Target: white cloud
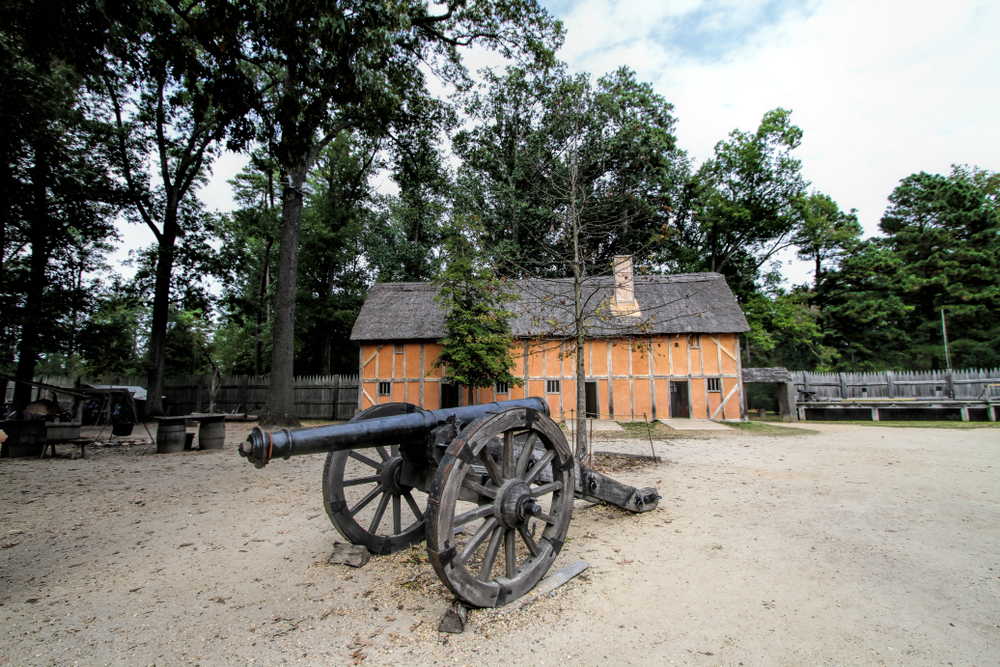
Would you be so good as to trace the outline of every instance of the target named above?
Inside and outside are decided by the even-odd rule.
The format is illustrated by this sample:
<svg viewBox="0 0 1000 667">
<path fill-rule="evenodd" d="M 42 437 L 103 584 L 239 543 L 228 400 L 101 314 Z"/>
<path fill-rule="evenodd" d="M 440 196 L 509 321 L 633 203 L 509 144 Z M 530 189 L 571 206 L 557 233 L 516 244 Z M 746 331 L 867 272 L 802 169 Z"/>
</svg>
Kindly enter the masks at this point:
<svg viewBox="0 0 1000 667">
<path fill-rule="evenodd" d="M 975 1 L 898 3 L 892 0 L 857 0 L 802 3 L 712 3 L 689 1 L 663 6 L 621 1 L 616 3 L 587 1 L 557 10 L 568 29 L 566 45 L 560 55 L 573 69 L 599 75 L 627 64 L 677 108 L 679 144 L 699 161 L 711 156 L 714 144 L 735 128 L 754 130 L 765 112 L 779 106 L 793 110 L 793 119 L 806 133 L 799 152 L 805 176 L 845 208 L 856 208 L 867 233 L 875 234 L 888 197 L 899 180 L 916 171 L 949 172 L 951 163 L 968 163 L 1000 171 L 1000 136 L 994 119 L 1000 98 L 1000 6 Z"/>
</svg>

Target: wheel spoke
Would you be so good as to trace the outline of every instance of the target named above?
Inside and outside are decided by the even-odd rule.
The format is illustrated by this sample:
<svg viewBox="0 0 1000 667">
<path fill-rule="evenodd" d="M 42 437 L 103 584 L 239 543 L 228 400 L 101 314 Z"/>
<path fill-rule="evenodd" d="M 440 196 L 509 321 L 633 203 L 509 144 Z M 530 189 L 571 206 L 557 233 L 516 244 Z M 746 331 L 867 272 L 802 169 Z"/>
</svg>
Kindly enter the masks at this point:
<svg viewBox="0 0 1000 667">
<path fill-rule="evenodd" d="M 498 490 L 489 488 L 475 481 L 472 477 L 466 476 L 463 481 L 462 486 L 487 497 L 495 500 Z"/>
<path fill-rule="evenodd" d="M 516 464 L 515 475 L 519 477 L 523 476 L 527 469 L 527 463 L 531 460 L 537 435 L 533 430 L 528 436 L 525 442 Z"/>
<path fill-rule="evenodd" d="M 537 515 L 536 514 L 536 518 L 549 524 L 556 524 L 556 519 L 550 515 L 545 513 L 541 513 Z"/>
<path fill-rule="evenodd" d="M 505 549 L 506 575 L 509 579 L 513 579 L 516 575 L 516 550 L 515 533 L 513 529 L 507 529 L 504 535 Z"/>
<path fill-rule="evenodd" d="M 497 522 L 495 518 L 491 518 L 483 523 L 474 536 L 466 543 L 458 557 L 460 562 L 465 563 L 472 554 L 483 542 L 497 526 Z"/>
<path fill-rule="evenodd" d="M 377 534 L 379 525 L 381 521 L 389 502 L 391 494 L 386 490 L 381 497 L 369 528 L 368 532 L 372 534 Z"/>
<path fill-rule="evenodd" d="M 532 489 L 532 494 L 536 497 L 540 497 L 561 489 L 563 484 L 560 482 L 549 482 L 549 483 L 541 485 Z"/>
<path fill-rule="evenodd" d="M 490 542 L 485 553 L 481 570 L 478 577 L 479 581 L 487 581 L 490 577 L 495 560 L 505 531 L 502 527 L 498 526 L 493 531 Z"/>
<path fill-rule="evenodd" d="M 541 553 L 536 543 L 526 529 L 525 524 L 517 528 L 518 532 L 528 549 L 532 557 L 536 557 Z"/>
<path fill-rule="evenodd" d="M 378 494 L 384 491 L 383 487 L 379 484 L 362 499 L 354 508 L 350 510 L 350 516 L 354 516 L 365 507 L 372 502 Z"/>
<path fill-rule="evenodd" d="M 423 521 L 424 517 L 422 512 L 409 491 L 402 494 L 417 521 Z"/>
<path fill-rule="evenodd" d="M 401 501 L 399 495 L 392 495 L 393 511 L 393 534 L 398 534 L 402 532 L 401 523 Z"/>
<path fill-rule="evenodd" d="M 342 485 L 344 487 L 355 486 L 374 482 L 378 482 L 380 479 L 380 475 L 376 475 L 372 476 L 369 476 L 357 478 L 349 481 L 344 481 Z"/>
<path fill-rule="evenodd" d="M 523 481 L 528 484 L 529 484 L 551 463 L 555 456 L 555 452 L 552 450 L 548 450 L 536 464 L 532 468 L 527 474 Z"/>
<path fill-rule="evenodd" d="M 502 462 L 502 475 L 508 479 L 511 477 L 514 466 L 513 437 L 513 431 L 505 431 L 503 435 Z"/>
<path fill-rule="evenodd" d="M 355 451 L 351 451 L 349 455 L 352 458 L 380 471 L 382 470 L 382 465 L 374 460 Z"/>
<path fill-rule="evenodd" d="M 456 528 L 469 522 L 487 516 L 493 512 L 494 508 L 492 504 L 486 504 L 458 515 L 454 519 L 454 525 Z"/>
<path fill-rule="evenodd" d="M 498 488 L 502 486 L 504 479 L 502 473 L 498 468 L 489 450 L 488 446 L 483 446 L 480 451 L 479 455 L 483 462 L 488 474 L 493 482 Z"/>
<path fill-rule="evenodd" d="M 383 462 L 389 460 L 390 456 L 389 454 L 383 446 L 377 446 L 376 449 L 380 457 Z"/>
</svg>

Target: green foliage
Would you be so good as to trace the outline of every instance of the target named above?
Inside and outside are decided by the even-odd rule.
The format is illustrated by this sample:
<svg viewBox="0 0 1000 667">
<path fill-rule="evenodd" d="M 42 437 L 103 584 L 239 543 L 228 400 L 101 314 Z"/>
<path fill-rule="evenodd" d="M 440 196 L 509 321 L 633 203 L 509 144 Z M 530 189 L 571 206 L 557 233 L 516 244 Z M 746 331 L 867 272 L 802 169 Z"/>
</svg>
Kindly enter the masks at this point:
<svg viewBox="0 0 1000 667">
<path fill-rule="evenodd" d="M 705 270 L 723 273 L 737 297 L 744 301 L 756 291 L 762 277 L 762 268 L 776 253 L 792 244 L 793 235 L 805 216 L 807 181 L 801 176 L 801 162 L 791 155 L 801 142 L 802 130 L 791 123 L 790 111 L 779 108 L 765 114 L 756 132 L 732 131 L 729 140 L 716 144 L 714 158 L 706 161 L 689 182 L 674 218 L 675 231 L 661 259 L 676 270 Z"/>
<path fill-rule="evenodd" d="M 886 237 L 869 239 L 841 261 L 840 271 L 830 276 L 824 294 L 828 338 L 857 368 L 941 368 L 946 365 L 940 315 L 944 309 L 955 368 L 994 359 L 1000 347 L 1000 216 L 995 175 L 974 169 L 955 168 L 950 176 L 919 173 L 903 179 L 890 197 L 890 204 L 879 226 Z"/>
<path fill-rule="evenodd" d="M 573 256 L 585 276 L 606 272 L 615 254 L 649 255 L 646 251 L 667 222 L 666 211 L 672 201 L 675 174 L 684 167 L 683 155 L 675 147 L 673 107 L 625 67 L 592 83 L 588 74 L 571 76 L 561 67 L 537 69 L 509 68 L 504 75 L 488 74 L 483 89 L 462 99 L 467 112 L 478 122 L 455 137 L 454 150 L 461 160 L 456 191 L 456 212 L 479 219 L 488 238 L 486 245 L 492 259 L 507 274 L 566 278 L 572 271 L 566 258 Z"/>
<path fill-rule="evenodd" d="M 455 228 L 446 240 L 447 256 L 446 267 L 436 282 L 440 290 L 436 300 L 446 312 L 446 336 L 440 342 L 444 348 L 433 366 L 444 368 L 444 375 L 453 382 L 466 387 L 490 387 L 500 382 L 521 386 L 524 381 L 512 375 L 514 361 L 511 356 L 512 339 L 509 321 L 512 314 L 505 306 L 516 298 L 502 279 L 496 277 L 490 268 L 484 265 L 469 237 L 476 230 Z"/>
</svg>

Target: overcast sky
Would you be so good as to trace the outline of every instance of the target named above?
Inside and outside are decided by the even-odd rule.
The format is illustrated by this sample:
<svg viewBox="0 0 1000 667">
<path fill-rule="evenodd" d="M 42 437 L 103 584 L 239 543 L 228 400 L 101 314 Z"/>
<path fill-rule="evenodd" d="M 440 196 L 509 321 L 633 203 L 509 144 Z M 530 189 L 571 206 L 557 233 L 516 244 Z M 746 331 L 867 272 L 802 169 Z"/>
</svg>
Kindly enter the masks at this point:
<svg viewBox="0 0 1000 667">
<path fill-rule="evenodd" d="M 722 0 L 713 2 L 700 0 L 541 0 L 551 13 L 564 21 L 568 33 L 560 56 L 573 71 L 600 76 L 626 64 L 675 106 L 678 142 L 699 163 L 712 155 L 714 145 L 734 129 L 755 130 L 765 112 L 778 106 L 792 110 L 792 121 L 805 131 L 801 147 L 795 151 L 813 188 L 831 196 L 844 209 L 856 208 L 867 235 L 875 234 L 888 197 L 899 180 L 914 172 L 949 173 L 951 164 L 970 164 L 994 171 L 1000 170 L 1000 3 L 954 0 L 943 2 L 884 0 Z M 233 204 L 226 181 L 244 164 L 239 156 L 228 156 L 215 165 L 213 183 L 200 194 L 210 209 L 230 210 Z M 807 263 L 784 268 L 793 283 L 810 280 Z"/>
</svg>

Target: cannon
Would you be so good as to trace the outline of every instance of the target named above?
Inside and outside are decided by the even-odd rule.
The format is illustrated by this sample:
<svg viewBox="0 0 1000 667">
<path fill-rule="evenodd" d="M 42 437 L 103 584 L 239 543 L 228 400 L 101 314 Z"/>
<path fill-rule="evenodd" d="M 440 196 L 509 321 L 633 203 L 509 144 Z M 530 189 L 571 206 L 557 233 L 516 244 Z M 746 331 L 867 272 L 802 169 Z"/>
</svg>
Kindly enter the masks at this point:
<svg viewBox="0 0 1000 667">
<path fill-rule="evenodd" d="M 324 507 L 335 528 L 347 540 L 376 554 L 389 554 L 425 541 L 431 565 L 447 588 L 471 607 L 499 607 L 527 593 L 543 578 L 565 542 L 575 498 L 613 504 L 633 512 L 646 512 L 655 509 L 660 498 L 654 488 L 635 489 L 594 471 L 576 459 L 561 429 L 549 416 L 548 404 L 541 397 L 429 411 L 407 403 L 388 403 L 369 408 L 343 424 L 270 432 L 255 427 L 238 452 L 260 469 L 273 459 L 327 452 L 323 475 Z"/>
</svg>

